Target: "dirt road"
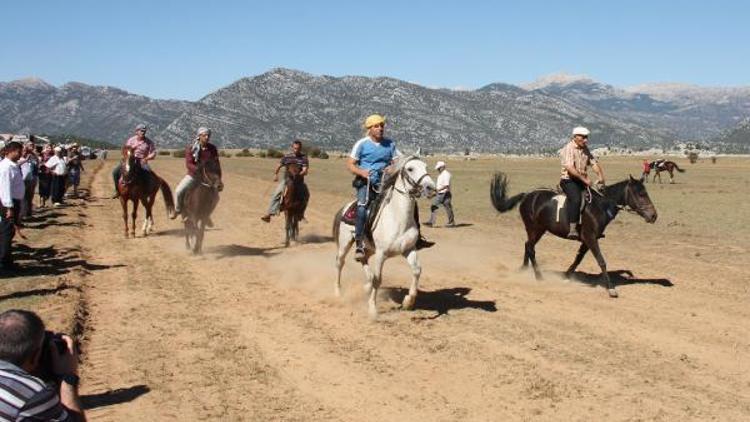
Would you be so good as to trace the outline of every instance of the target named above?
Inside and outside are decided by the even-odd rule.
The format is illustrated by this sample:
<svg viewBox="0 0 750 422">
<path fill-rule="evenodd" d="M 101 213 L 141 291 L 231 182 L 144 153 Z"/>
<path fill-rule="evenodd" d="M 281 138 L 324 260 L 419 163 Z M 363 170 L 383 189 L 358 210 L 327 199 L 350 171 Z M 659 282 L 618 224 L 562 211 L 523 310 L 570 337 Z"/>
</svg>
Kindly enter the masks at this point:
<svg viewBox="0 0 750 422">
<path fill-rule="evenodd" d="M 625 244 L 604 240 L 613 271 L 632 261 L 636 279 L 618 278 L 621 297 L 613 301 L 584 274 L 582 282 L 565 282 L 554 271 L 563 269 L 573 257 L 573 249 L 562 240 L 546 240 L 540 263 L 546 267 L 546 280 L 537 283 L 528 272 L 519 272 L 522 240 L 519 226 L 481 219 L 455 229 L 432 229 L 427 232 L 439 245 L 421 254 L 423 268 L 422 289 L 414 312 L 398 310 L 398 300 L 409 279 L 405 261 L 387 261 L 380 321 L 369 322 L 364 304 L 361 270 L 350 261 L 345 270 L 345 298 L 338 300 L 332 296 L 334 275 L 330 223 L 335 210 L 347 197 L 325 191 L 314 193 L 301 244 L 283 250 L 281 219 L 265 225 L 258 218 L 265 209 L 271 183 L 238 166 L 226 165 L 226 187 L 214 218 L 217 227 L 206 234 L 204 257 L 190 257 L 185 250 L 179 223 L 166 219 L 162 200 L 157 201 L 155 236 L 126 240 L 122 236 L 119 202 L 101 199 L 89 212 L 83 246 L 94 263 L 109 266 L 89 276 L 84 289 L 89 308 L 83 394 L 99 395 L 98 406 L 90 411 L 91 420 L 344 420 L 348 421 L 475 420 L 708 420 L 731 421 L 750 420 L 750 346 L 747 272 L 739 266 L 727 269 L 725 263 L 690 265 L 695 256 L 679 248 L 666 252 L 628 240 Z M 160 160 L 157 169 L 174 186 L 182 171 L 179 160 Z M 92 185 L 93 196 L 106 197 L 111 191 L 107 168 L 98 174 Z M 597 273 L 592 260 L 587 257 L 580 271 Z"/>
</svg>

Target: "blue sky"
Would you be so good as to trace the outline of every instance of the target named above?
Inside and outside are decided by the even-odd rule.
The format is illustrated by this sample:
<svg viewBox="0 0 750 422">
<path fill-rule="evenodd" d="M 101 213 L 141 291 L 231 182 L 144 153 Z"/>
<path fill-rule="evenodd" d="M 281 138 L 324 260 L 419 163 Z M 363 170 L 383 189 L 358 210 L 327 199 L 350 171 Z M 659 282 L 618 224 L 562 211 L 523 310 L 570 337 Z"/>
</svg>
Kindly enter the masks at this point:
<svg viewBox="0 0 750 422">
<path fill-rule="evenodd" d="M 555 72 L 581 73 L 620 87 L 649 82 L 681 82 L 717 86 L 750 85 L 750 1 L 626 1 L 527 2 L 433 1 L 217 1 L 0 1 L 3 26 L 0 35 L 0 82 L 34 75 L 56 85 L 71 81 L 113 86 L 158 98 L 197 99 L 242 77 L 257 75 L 275 67 L 288 67 L 316 74 L 389 76 L 430 86 L 477 88 L 492 82 L 522 83 Z"/>
</svg>

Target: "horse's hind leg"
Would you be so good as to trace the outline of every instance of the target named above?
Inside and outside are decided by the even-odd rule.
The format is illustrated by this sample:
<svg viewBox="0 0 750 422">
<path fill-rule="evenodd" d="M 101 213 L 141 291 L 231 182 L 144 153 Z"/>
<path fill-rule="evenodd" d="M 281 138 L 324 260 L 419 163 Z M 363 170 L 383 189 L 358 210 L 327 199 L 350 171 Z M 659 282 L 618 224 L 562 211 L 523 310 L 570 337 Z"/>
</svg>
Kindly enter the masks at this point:
<svg viewBox="0 0 750 422">
<path fill-rule="evenodd" d="M 336 297 L 341 297 L 341 274 L 345 262 L 345 258 L 354 243 L 354 239 L 350 232 L 346 230 L 346 227 L 339 227 L 339 235 L 337 241 L 338 245 L 338 249 L 336 257 L 335 264 L 337 271 L 337 277 L 334 289 L 334 293 Z M 340 223 L 339 222 L 340 226 L 345 226 Z"/>
<path fill-rule="evenodd" d="M 535 256 L 535 247 L 536 243 L 540 240 L 544 232 L 536 232 L 528 231 L 529 238 L 525 244 L 524 267 L 526 266 L 530 260 L 535 274 L 535 278 L 540 281 L 543 277 L 538 267 Z"/>
<path fill-rule="evenodd" d="M 589 249 L 585 242 L 582 242 L 580 246 L 576 256 L 573 262 L 570 266 L 565 273 L 565 277 L 568 278 L 575 270 L 581 262 L 585 255 Z"/>
<path fill-rule="evenodd" d="M 406 258 L 412 270 L 412 282 L 408 294 L 403 298 L 402 307 L 407 310 L 412 310 L 415 304 L 421 272 L 421 267 L 416 250 L 417 249 L 409 251 L 406 255 Z"/>
<path fill-rule="evenodd" d="M 131 215 L 131 225 L 130 236 L 135 237 L 136 226 L 137 214 L 138 205 L 138 201 L 134 201 L 133 204 L 133 209 Z"/>
</svg>

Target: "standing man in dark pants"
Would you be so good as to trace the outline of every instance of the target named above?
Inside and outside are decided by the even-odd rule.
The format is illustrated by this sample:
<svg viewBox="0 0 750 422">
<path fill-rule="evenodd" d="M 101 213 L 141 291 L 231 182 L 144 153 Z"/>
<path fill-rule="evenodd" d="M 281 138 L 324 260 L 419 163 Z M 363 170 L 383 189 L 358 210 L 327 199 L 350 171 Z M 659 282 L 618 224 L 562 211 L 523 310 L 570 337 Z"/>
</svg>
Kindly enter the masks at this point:
<svg viewBox="0 0 750 422">
<path fill-rule="evenodd" d="M 424 224 L 432 227 L 434 225 L 439 207 L 442 205 L 445 209 L 448 216 L 448 220 L 447 225 L 451 227 L 455 226 L 454 214 L 452 206 L 451 179 L 452 175 L 446 168 L 446 164 L 442 161 L 437 161 L 435 168 L 439 173 L 436 184 L 437 188 L 437 196 L 435 197 L 431 206 L 431 216 L 429 221 Z"/>
<path fill-rule="evenodd" d="M 576 127 L 573 131 L 571 140 L 560 151 L 562 170 L 560 185 L 566 196 L 567 212 L 570 227 L 567 239 L 579 239 L 578 230 L 583 192 L 592 185 L 587 173 L 587 169 L 590 165 L 597 174 L 600 184 L 604 185 L 604 172 L 589 150 L 587 144 L 590 131 L 584 127 Z"/>
<path fill-rule="evenodd" d="M 0 271 L 14 271 L 18 269 L 12 258 L 11 250 L 12 240 L 16 232 L 16 225 L 20 216 L 21 203 L 25 195 L 25 185 L 20 167 L 17 163 L 21 157 L 23 146 L 18 142 L 9 142 L 4 149 L 4 158 L 0 163 Z"/>
</svg>

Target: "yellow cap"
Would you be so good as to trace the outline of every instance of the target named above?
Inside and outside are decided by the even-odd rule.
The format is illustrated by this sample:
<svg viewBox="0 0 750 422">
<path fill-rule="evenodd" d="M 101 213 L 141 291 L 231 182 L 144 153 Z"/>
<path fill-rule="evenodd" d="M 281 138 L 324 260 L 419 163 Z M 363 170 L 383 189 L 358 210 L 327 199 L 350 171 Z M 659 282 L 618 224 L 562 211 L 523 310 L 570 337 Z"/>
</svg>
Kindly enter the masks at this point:
<svg viewBox="0 0 750 422">
<path fill-rule="evenodd" d="M 378 114 L 373 114 L 366 118 L 365 123 L 364 125 L 366 129 L 368 129 L 373 126 L 383 123 L 385 123 L 385 118 L 382 116 Z"/>
</svg>

